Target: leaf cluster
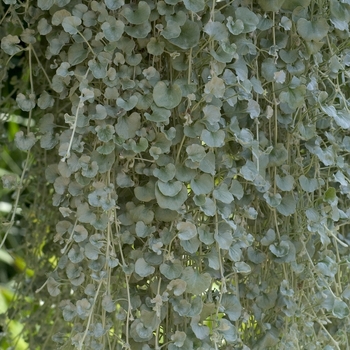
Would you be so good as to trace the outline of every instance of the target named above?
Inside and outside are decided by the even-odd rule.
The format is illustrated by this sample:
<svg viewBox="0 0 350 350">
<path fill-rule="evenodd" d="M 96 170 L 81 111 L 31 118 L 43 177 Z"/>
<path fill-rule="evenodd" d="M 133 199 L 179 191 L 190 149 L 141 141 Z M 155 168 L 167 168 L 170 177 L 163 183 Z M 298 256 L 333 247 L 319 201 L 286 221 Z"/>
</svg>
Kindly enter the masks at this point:
<svg viewBox="0 0 350 350">
<path fill-rule="evenodd" d="M 8 8 L 2 22 L 1 59 L 6 69 L 2 81 L 16 63 L 28 78 L 24 83 L 15 85 L 15 97 L 8 100 L 36 125 L 19 131 L 13 140 L 18 148 L 35 158 L 22 172 L 30 174 L 31 187 L 40 186 L 30 206 L 30 232 L 26 238 L 35 276 L 17 286 L 22 296 L 33 283 L 39 293 L 28 292 L 37 311 L 28 313 L 19 302 L 19 314 L 27 317 L 26 336 L 33 349 L 39 342 L 63 348 L 92 349 L 247 349 L 340 348 L 348 346 L 350 282 L 348 277 L 350 144 L 349 76 L 347 70 L 350 63 L 349 37 L 350 3 L 338 0 L 316 1 L 220 1 L 194 0 L 134 1 L 115 0 L 93 1 L 47 0 L 29 1 L 27 12 L 20 2 L 6 0 Z M 56 320 L 52 335 L 47 323 L 34 328 L 32 320 L 41 312 Z M 17 184 L 7 176 L 3 178 L 4 186 L 16 186 L 19 199 L 23 182 Z M 42 266 L 49 261 L 48 278 L 35 265 Z M 55 246 L 48 252 L 42 250 L 42 243 Z M 12 26 L 12 16 L 16 16 L 21 26 Z M 46 201 L 53 205 L 35 207 L 35 203 Z"/>
</svg>

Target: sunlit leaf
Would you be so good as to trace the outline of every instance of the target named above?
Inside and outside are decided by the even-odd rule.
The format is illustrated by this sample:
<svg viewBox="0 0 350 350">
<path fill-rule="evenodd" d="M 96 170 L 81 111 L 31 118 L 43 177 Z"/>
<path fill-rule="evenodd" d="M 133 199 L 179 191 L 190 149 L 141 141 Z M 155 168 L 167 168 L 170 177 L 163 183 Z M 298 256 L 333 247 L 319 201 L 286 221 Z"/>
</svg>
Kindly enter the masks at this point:
<svg viewBox="0 0 350 350">
<path fill-rule="evenodd" d="M 330 19 L 332 23 L 335 27 L 336 28 L 342 31 L 347 30 L 349 21 L 350 21 L 350 13 L 347 6 L 343 3 L 333 0 L 331 0 L 330 3 L 331 19 Z"/>
<path fill-rule="evenodd" d="M 154 273 L 155 269 L 153 266 L 147 264 L 145 260 L 142 258 L 140 258 L 136 261 L 135 266 L 135 272 L 142 277 L 146 277 Z"/>
<path fill-rule="evenodd" d="M 197 201 L 198 196 L 196 196 L 195 199 L 195 203 L 200 206 L 200 208 L 204 213 L 205 215 L 210 216 L 214 216 L 216 212 L 216 205 L 214 201 L 210 198 L 206 197 L 204 198 L 204 202 L 201 201 L 200 203 L 198 202 Z M 201 196 L 203 196 L 202 194 Z"/>
<path fill-rule="evenodd" d="M 316 268 L 319 273 L 321 273 L 321 275 L 326 276 L 333 278 L 337 272 L 337 265 L 333 259 L 331 257 L 327 256 L 321 261 L 316 264 Z"/>
<path fill-rule="evenodd" d="M 190 159 L 194 162 L 201 162 L 205 156 L 206 155 L 204 147 L 200 145 L 195 144 L 188 146 L 186 149 L 186 151 Z"/>
</svg>

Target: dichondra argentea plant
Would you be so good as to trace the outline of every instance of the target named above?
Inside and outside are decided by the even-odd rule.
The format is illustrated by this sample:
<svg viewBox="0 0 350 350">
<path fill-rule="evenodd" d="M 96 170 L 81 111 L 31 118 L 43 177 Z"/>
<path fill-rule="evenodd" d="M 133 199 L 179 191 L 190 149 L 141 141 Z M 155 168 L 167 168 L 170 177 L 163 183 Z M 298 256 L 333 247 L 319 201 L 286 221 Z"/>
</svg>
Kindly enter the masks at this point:
<svg viewBox="0 0 350 350">
<path fill-rule="evenodd" d="M 18 207 L 22 209 L 20 220 L 27 226 L 24 237 L 27 267 L 34 271 L 32 277 L 18 278 L 17 297 L 3 322 L 7 344 L 15 344 L 16 339 L 5 326 L 16 317 L 24 326 L 21 336 L 33 349 L 94 349 L 170 350 L 253 349 L 349 349 L 349 311 L 350 287 L 349 270 L 350 116 L 349 83 L 350 50 L 349 37 L 350 1 L 332 0 L 233 0 L 95 1 L 73 0 L 2 0 L 1 43 L 2 88 L 10 86 L 12 91 L 2 96 L 2 108 L 8 115 L 19 114 L 29 121 L 16 134 L 13 142 L 23 153 L 22 173 L 4 175 L 2 184 L 14 197 L 14 213 L 3 228 L 3 244 L 16 226 L 15 214 Z M 20 204 L 24 193 L 28 205 Z"/>
</svg>

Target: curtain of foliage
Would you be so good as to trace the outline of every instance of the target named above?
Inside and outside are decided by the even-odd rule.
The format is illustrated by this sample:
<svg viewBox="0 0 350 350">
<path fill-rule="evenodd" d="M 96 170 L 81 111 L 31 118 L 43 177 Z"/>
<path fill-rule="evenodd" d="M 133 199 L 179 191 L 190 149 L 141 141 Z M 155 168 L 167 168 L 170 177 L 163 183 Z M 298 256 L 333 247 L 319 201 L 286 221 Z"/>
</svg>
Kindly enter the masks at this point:
<svg viewBox="0 0 350 350">
<path fill-rule="evenodd" d="M 11 285 L 16 292 L 12 305 L 2 317 L 3 345 L 18 347 L 25 342 L 29 349 L 187 349 L 341 349 L 350 348 L 349 308 L 350 290 L 349 275 L 350 111 L 349 88 L 350 44 L 349 37 L 350 1 L 344 0 L 166 0 L 162 1 L 92 0 L 3 0 L 1 7 L 1 87 L 2 125 L 8 128 L 10 119 L 17 115 L 26 121 L 18 125 L 8 152 L 18 152 L 20 173 L 9 169 L 2 179 L 5 194 L 13 199 L 13 213 L 3 222 L 1 244 L 13 255 L 17 248 L 7 242 L 17 233 L 27 268 Z M 16 320 L 24 327 L 16 334 L 9 325 Z"/>
</svg>

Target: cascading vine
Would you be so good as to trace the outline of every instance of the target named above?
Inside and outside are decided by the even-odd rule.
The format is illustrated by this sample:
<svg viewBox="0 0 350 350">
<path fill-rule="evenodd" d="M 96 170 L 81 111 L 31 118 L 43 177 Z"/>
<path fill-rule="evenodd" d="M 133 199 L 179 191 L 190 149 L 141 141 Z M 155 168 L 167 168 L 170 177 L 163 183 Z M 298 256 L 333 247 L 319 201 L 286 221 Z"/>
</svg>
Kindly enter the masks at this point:
<svg viewBox="0 0 350 350">
<path fill-rule="evenodd" d="M 17 132 L 14 141 L 19 150 L 27 153 L 20 180 L 10 174 L 3 176 L 4 187 L 15 194 L 14 214 L 21 203 L 24 187 L 31 189 L 32 204 L 44 200 L 46 205 L 22 207 L 27 226 L 27 264 L 35 274 L 18 285 L 19 295 L 27 294 L 33 309 L 29 316 L 18 298 L 17 305 L 28 347 L 94 349 L 170 349 L 340 349 L 348 346 L 349 294 L 349 187 L 350 117 L 348 93 L 350 56 L 349 37 L 350 2 L 337 0 L 210 1 L 204 0 L 124 1 L 44 0 L 21 2 L 14 0 L 4 0 L 0 60 L 8 75 L 15 65 L 23 68 L 24 83 L 13 82 L 15 94 L 6 99 L 29 121 L 26 128 Z M 6 226 L 3 242 L 8 238 L 15 223 L 13 214 Z M 42 312 L 48 324 L 33 322 Z"/>
</svg>

